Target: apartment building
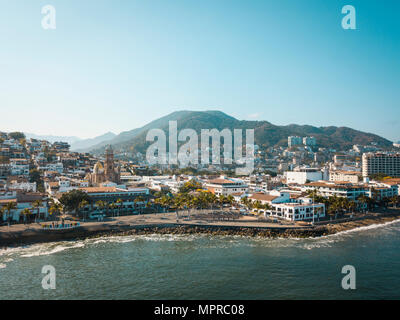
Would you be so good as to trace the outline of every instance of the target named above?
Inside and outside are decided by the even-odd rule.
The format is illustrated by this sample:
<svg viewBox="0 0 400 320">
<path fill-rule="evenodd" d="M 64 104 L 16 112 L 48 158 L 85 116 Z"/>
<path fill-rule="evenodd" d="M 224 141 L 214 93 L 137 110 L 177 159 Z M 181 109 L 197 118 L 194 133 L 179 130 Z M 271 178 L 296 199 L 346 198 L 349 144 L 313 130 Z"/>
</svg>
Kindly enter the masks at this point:
<svg viewBox="0 0 400 320">
<path fill-rule="evenodd" d="M 359 183 L 362 179 L 362 173 L 358 171 L 351 171 L 338 170 L 334 171 L 330 171 L 329 174 L 329 181 L 339 182 L 341 181 L 346 182 L 350 182 L 355 184 Z"/>
<path fill-rule="evenodd" d="M 210 180 L 205 184 L 206 189 L 208 190 L 216 195 L 224 195 L 226 196 L 241 192 L 247 192 L 248 190 L 248 185 L 247 185 L 242 181 L 240 180 L 221 178 Z"/>
<path fill-rule="evenodd" d="M 333 196 L 344 197 L 350 200 L 355 201 L 361 195 L 368 195 L 369 189 L 368 185 L 356 185 L 352 183 L 348 182 L 335 182 L 320 181 L 316 182 L 312 182 L 306 184 L 301 187 L 301 191 L 305 192 L 311 190 L 317 190 L 319 194 L 325 197 Z"/>
<path fill-rule="evenodd" d="M 298 136 L 289 136 L 288 139 L 288 147 L 291 147 L 297 145 L 301 145 L 302 143 L 302 138 Z"/>
<path fill-rule="evenodd" d="M 306 182 L 317 181 L 321 180 L 324 178 L 321 170 L 317 168 L 297 168 L 293 171 L 289 171 L 285 172 L 286 182 L 288 184 L 305 184 Z"/>
<path fill-rule="evenodd" d="M 367 177 L 374 174 L 383 174 L 389 176 L 396 177 L 400 177 L 400 153 L 385 153 L 364 153 L 362 157 L 362 173 L 364 177 Z"/>
</svg>

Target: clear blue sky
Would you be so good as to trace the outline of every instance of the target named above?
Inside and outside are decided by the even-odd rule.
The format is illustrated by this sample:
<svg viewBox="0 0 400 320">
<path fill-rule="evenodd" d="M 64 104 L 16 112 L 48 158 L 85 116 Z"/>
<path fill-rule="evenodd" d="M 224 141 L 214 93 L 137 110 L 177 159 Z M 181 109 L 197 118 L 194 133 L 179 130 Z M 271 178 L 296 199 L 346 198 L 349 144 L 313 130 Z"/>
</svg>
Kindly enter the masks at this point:
<svg viewBox="0 0 400 320">
<path fill-rule="evenodd" d="M 299 124 L 348 126 L 381 135 L 392 140 L 400 140 L 400 1 L 356 0 L 282 0 L 276 1 L 238 0 L 80 0 L 0 0 L 0 131 L 20 130 L 39 134 L 72 135 L 91 137 L 110 131 L 117 133 L 135 128 L 175 110 L 199 110 L 218 109 L 238 118 L 267 120 L 275 124 Z M 43 30 L 41 26 L 41 7 L 47 4 L 54 5 L 57 11 L 57 30 Z M 341 26 L 341 8 L 347 4 L 354 5 L 357 15 L 357 30 L 343 30 Z"/>
</svg>

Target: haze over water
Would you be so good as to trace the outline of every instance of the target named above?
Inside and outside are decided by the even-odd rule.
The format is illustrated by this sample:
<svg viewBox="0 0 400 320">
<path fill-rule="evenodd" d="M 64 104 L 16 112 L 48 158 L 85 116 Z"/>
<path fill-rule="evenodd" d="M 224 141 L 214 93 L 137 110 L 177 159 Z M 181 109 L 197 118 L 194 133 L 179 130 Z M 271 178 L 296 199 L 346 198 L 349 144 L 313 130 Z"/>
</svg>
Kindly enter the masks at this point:
<svg viewBox="0 0 400 320">
<path fill-rule="evenodd" d="M 381 226 L 371 226 L 326 237 L 311 239 L 272 239 L 192 235 L 161 235 L 109 237 L 79 241 L 42 244 L 21 248 L 0 250 L 0 299 L 7 299 L 368 299 L 398 299 L 400 295 L 400 222 L 394 222 Z M 352 264 L 357 270 L 357 290 L 346 290 L 341 289 L 342 266 Z M 43 276 L 40 271 L 44 265 L 54 265 L 57 273 L 57 290 L 42 290 L 41 283 Z"/>
</svg>

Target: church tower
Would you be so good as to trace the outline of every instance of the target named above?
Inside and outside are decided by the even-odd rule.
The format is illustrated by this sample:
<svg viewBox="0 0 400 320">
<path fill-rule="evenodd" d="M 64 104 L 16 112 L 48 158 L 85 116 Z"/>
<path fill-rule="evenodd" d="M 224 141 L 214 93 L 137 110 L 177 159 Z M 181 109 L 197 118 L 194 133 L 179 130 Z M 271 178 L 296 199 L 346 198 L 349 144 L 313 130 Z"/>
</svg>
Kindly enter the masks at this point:
<svg viewBox="0 0 400 320">
<path fill-rule="evenodd" d="M 115 174 L 114 161 L 114 154 L 111 145 L 108 145 L 105 151 L 105 167 L 104 165 L 105 172 L 105 176 L 107 180 L 113 181 L 114 179 Z"/>
</svg>

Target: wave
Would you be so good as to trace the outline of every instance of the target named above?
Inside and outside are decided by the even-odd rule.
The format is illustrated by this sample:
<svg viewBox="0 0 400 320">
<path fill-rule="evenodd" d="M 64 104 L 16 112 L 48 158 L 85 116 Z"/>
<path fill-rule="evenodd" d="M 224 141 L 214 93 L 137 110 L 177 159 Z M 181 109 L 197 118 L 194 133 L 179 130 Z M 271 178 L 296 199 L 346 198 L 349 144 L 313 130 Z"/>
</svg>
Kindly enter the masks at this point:
<svg viewBox="0 0 400 320">
<path fill-rule="evenodd" d="M 345 241 L 348 237 L 358 233 L 391 226 L 395 227 L 393 231 L 400 231 L 396 224 L 400 223 L 400 219 L 380 224 L 375 224 L 366 226 L 362 226 L 357 228 L 319 237 L 305 238 L 278 238 L 250 237 L 238 235 L 217 235 L 195 234 L 157 234 L 139 235 L 117 236 L 105 236 L 98 238 L 91 238 L 83 240 L 59 242 L 47 243 L 21 247 L 1 249 L 0 256 L 8 257 L 0 262 L 5 269 L 5 262 L 11 262 L 13 259 L 9 257 L 15 255 L 26 258 L 55 254 L 67 250 L 112 243 L 128 243 L 138 241 L 161 242 L 188 242 L 199 241 L 198 246 L 202 248 L 219 248 L 242 247 L 288 248 L 293 247 L 308 250 L 316 248 L 322 248 L 331 247 L 338 242 Z"/>
<path fill-rule="evenodd" d="M 38 256 L 49 255 L 64 251 L 65 250 L 84 247 L 84 244 L 79 242 L 69 242 L 71 243 L 67 243 L 59 244 L 54 247 L 50 246 L 50 248 L 44 245 L 40 245 L 40 246 L 36 248 L 34 247 L 27 249 L 28 253 L 22 254 L 21 257 L 31 257 Z"/>
<path fill-rule="evenodd" d="M 365 226 L 358 227 L 353 229 L 342 231 L 341 231 L 337 233 L 325 236 L 320 237 L 322 238 L 327 237 L 334 237 L 360 232 L 386 227 L 400 223 L 400 219 L 395 219 L 397 220 L 389 221 L 384 223 L 378 224 L 373 224 Z"/>
</svg>

